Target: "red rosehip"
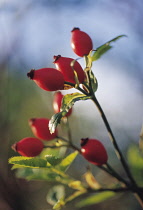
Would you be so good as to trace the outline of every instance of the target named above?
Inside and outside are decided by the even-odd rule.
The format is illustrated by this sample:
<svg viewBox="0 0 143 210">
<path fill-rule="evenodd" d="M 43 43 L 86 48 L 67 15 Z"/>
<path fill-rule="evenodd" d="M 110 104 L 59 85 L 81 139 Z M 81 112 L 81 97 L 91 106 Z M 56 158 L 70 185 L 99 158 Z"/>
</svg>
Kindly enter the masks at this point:
<svg viewBox="0 0 143 210">
<path fill-rule="evenodd" d="M 18 142 L 12 145 L 12 149 L 19 153 L 20 155 L 28 157 L 34 157 L 40 154 L 44 147 L 43 143 L 38 139 L 37 138 L 27 137 L 28 138 L 24 138 Z"/>
<path fill-rule="evenodd" d="M 63 74 L 64 78 L 65 81 L 70 82 L 75 84 L 75 78 L 73 68 L 76 72 L 78 77 L 79 83 L 83 83 L 85 78 L 85 74 L 80 64 L 79 64 L 76 60 L 72 68 L 71 63 L 74 59 L 66 57 L 62 57 L 61 55 L 57 55 L 59 56 L 54 56 L 54 62 L 53 62 L 56 66 L 57 70 L 58 70 Z"/>
<path fill-rule="evenodd" d="M 91 163 L 95 165 L 101 165 L 106 163 L 108 158 L 106 150 L 102 143 L 98 140 L 94 139 L 90 139 L 86 138 L 87 139 L 81 139 L 81 153 L 84 157 L 87 160 Z"/>
<path fill-rule="evenodd" d="M 72 32 L 71 30 L 72 34 L 71 41 L 71 46 L 73 50 L 75 53 L 76 54 L 81 57 L 85 56 L 83 55 L 88 55 L 89 53 L 93 48 L 93 44 L 91 39 L 89 35 L 86 33 L 82 31 L 78 28 L 73 28 Z"/>
<path fill-rule="evenodd" d="M 64 95 L 59 91 L 54 94 L 53 105 L 54 112 L 57 113 L 61 111 L 62 110 L 60 110 L 63 98 Z M 72 108 L 71 108 L 66 115 L 66 117 L 70 116 L 72 112 Z"/>
<path fill-rule="evenodd" d="M 64 89 L 64 78 L 62 74 L 60 74 L 62 73 L 53 68 L 43 68 L 41 69 L 35 70 L 33 69 L 29 72 L 27 74 L 28 77 L 32 80 L 41 88 L 47 91 L 54 91 Z"/>
<path fill-rule="evenodd" d="M 29 126 L 30 126 L 33 133 L 36 137 L 42 140 L 44 140 L 48 141 L 53 139 L 57 137 L 57 130 L 53 133 L 51 135 L 49 128 L 49 119 L 45 118 L 33 118 L 29 120 Z"/>
</svg>

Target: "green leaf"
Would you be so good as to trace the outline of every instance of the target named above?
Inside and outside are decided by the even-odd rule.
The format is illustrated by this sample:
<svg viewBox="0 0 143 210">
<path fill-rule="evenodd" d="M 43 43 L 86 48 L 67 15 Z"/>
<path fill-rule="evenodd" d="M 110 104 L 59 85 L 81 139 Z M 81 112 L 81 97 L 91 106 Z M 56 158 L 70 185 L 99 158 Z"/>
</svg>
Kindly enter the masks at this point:
<svg viewBox="0 0 143 210">
<path fill-rule="evenodd" d="M 115 195 L 115 193 L 113 192 L 103 192 L 96 194 L 86 198 L 78 203 L 77 204 L 76 206 L 79 208 L 86 206 L 92 205 L 93 204 L 97 204 L 106 200 L 109 199 Z"/>
<path fill-rule="evenodd" d="M 110 49 L 113 47 L 109 44 L 112 42 L 114 42 L 123 37 L 126 37 L 126 35 L 122 35 L 118 36 L 113 39 L 109 41 L 97 48 L 93 54 L 92 56 L 90 52 L 89 57 L 90 57 L 92 61 L 96 61 L 97 60 L 105 53 Z"/>
<path fill-rule="evenodd" d="M 55 132 L 56 128 L 58 125 L 59 124 L 60 124 L 61 119 L 64 115 L 64 112 L 61 112 L 54 114 L 50 120 L 49 123 L 49 129 L 51 134 Z"/>
<path fill-rule="evenodd" d="M 62 160 L 60 164 L 58 165 L 58 169 L 62 171 L 66 171 L 74 160 L 78 154 L 78 151 L 76 151 L 72 153 Z"/>
<path fill-rule="evenodd" d="M 55 166 L 60 163 L 62 159 L 52 155 L 46 155 L 45 157 L 48 162 L 53 166 Z"/>
<path fill-rule="evenodd" d="M 60 176 L 58 175 L 50 170 L 51 169 L 45 168 L 34 168 L 24 167 L 26 168 L 22 168 L 18 170 L 17 169 L 16 176 L 19 178 L 24 178 L 28 180 L 42 180 L 51 181 L 55 181 L 58 179 L 56 178 Z"/>
<path fill-rule="evenodd" d="M 61 111 L 65 111 L 67 113 L 72 106 L 73 106 L 76 101 L 85 100 L 87 100 L 91 98 L 90 96 L 86 96 L 86 95 L 76 92 L 77 93 L 67 94 L 63 97 L 61 109 Z"/>
<path fill-rule="evenodd" d="M 55 133 L 54 132 L 56 128 L 60 122 L 62 118 L 63 117 L 68 113 L 69 109 L 73 106 L 76 101 L 85 100 L 87 100 L 91 98 L 90 96 L 87 96 L 83 94 L 79 93 L 71 93 L 73 94 L 68 94 L 64 96 L 62 101 L 61 112 L 57 113 L 54 115 L 52 117 L 49 123 L 49 128 L 51 133 Z"/>
<path fill-rule="evenodd" d="M 33 158 L 20 156 L 15 156 L 17 157 L 11 157 L 8 162 L 11 164 L 14 164 L 21 167 L 21 166 L 26 167 L 35 168 L 46 167 L 47 165 L 47 161 L 43 159 L 36 157 Z"/>
<path fill-rule="evenodd" d="M 92 71 L 90 69 L 89 74 L 91 82 L 91 85 L 94 92 L 96 92 L 98 88 L 98 83 L 96 78 Z"/>
<path fill-rule="evenodd" d="M 139 150 L 138 146 L 135 145 L 131 145 L 129 149 L 127 155 L 129 163 L 131 166 L 131 170 L 138 184 L 143 186 L 143 181 L 142 177 L 143 171 L 143 157 L 140 151 Z"/>
<path fill-rule="evenodd" d="M 16 171 L 16 176 L 19 178 L 24 178 L 28 180 L 42 180 L 49 181 L 62 183 L 68 185 L 69 182 L 71 182 L 71 179 L 64 173 L 58 170 L 53 167 L 49 168 L 35 168 L 25 167 L 25 168 L 23 167 Z"/>
</svg>

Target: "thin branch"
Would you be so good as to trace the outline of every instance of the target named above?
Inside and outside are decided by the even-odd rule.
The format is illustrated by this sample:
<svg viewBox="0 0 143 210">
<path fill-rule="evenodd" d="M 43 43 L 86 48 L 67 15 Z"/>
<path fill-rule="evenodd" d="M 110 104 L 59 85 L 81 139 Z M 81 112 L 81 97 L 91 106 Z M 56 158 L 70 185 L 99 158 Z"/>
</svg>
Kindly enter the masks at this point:
<svg viewBox="0 0 143 210">
<path fill-rule="evenodd" d="M 108 132 L 108 134 L 113 145 L 117 156 L 121 162 L 126 173 L 130 180 L 131 180 L 132 184 L 136 185 L 136 183 L 133 177 L 132 176 L 132 175 L 126 162 L 119 147 L 118 146 L 117 142 L 114 136 L 109 124 L 105 115 L 96 97 L 95 98 L 95 94 L 92 99 L 95 104 L 97 107 L 100 113 L 104 123 Z"/>
</svg>

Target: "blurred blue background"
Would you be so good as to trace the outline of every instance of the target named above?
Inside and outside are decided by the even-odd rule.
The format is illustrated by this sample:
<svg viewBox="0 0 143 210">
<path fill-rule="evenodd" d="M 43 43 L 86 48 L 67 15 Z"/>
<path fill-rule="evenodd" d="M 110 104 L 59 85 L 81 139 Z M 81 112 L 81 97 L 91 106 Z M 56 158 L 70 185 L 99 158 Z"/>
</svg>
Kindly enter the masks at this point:
<svg viewBox="0 0 143 210">
<path fill-rule="evenodd" d="M 0 93 L 1 99 L 0 111 L 1 119 L 1 158 L 3 161 L 1 167 L 1 174 L 4 180 L 0 183 L 8 183 L 12 178 L 12 189 L 17 182 L 9 170 L 9 166 L 7 166 L 7 160 L 9 156 L 14 155 L 11 151 L 10 147 L 11 143 L 31 134 L 27 124 L 27 120 L 32 117 L 44 116 L 51 117 L 53 113 L 52 106 L 52 93 L 45 93 L 28 80 L 26 74 L 32 68 L 36 69 L 44 67 L 54 67 L 53 60 L 53 56 L 60 54 L 66 57 L 77 58 L 70 46 L 71 31 L 73 27 L 77 27 L 89 34 L 93 41 L 94 49 L 98 47 L 116 36 L 123 34 L 128 35 L 114 43 L 112 49 L 100 59 L 94 63 L 93 70 L 98 80 L 99 86 L 96 96 L 103 107 L 119 143 L 123 149 L 126 149 L 131 142 L 138 142 L 141 126 L 143 119 L 143 60 L 142 56 L 143 40 L 143 29 L 142 25 L 143 15 L 143 0 L 122 0 L 118 1 L 112 0 L 48 0 L 27 0 L 23 1 L 15 0 L 0 0 L 0 69 L 1 75 L 0 79 L 1 85 Z M 98 113 L 94 106 L 91 102 L 79 103 L 75 104 L 73 116 L 71 118 L 71 126 L 73 138 L 76 143 L 82 137 L 93 137 L 102 139 L 108 148 L 110 145 L 107 133 Z M 4 186 L 1 190 L 2 197 L 1 202 L 4 210 L 14 209 L 18 209 L 14 201 L 17 189 L 10 201 L 4 194 Z M 25 204 L 22 209 L 36 209 Z M 84 62 L 82 59 L 78 61 L 84 66 Z M 101 206 L 101 210 L 106 208 Z M 124 206 L 124 210 L 129 207 Z M 62 92 L 66 94 L 67 90 Z M 139 207 L 133 206 L 134 209 Z M 86 109 L 90 106 L 90 109 Z M 93 125 L 94 121 L 95 127 Z"/>
</svg>

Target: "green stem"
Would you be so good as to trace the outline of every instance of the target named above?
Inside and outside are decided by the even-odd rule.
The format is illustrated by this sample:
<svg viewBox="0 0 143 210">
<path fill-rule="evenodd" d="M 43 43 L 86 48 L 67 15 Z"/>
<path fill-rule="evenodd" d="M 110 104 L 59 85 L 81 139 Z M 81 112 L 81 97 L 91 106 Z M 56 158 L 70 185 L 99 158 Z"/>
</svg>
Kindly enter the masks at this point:
<svg viewBox="0 0 143 210">
<path fill-rule="evenodd" d="M 75 88 L 84 94 L 88 96 L 89 96 L 91 95 L 84 90 L 85 89 L 80 88 L 80 86 L 76 87 L 74 86 L 77 86 L 73 83 L 72 83 L 65 81 L 64 83 L 73 87 L 74 88 Z"/>
<path fill-rule="evenodd" d="M 69 119 L 70 118 L 66 117 L 66 122 L 67 128 L 68 132 L 67 130 L 68 137 L 70 144 L 72 142 L 72 138 L 71 131 L 69 123 Z"/>
<path fill-rule="evenodd" d="M 80 154 L 81 152 L 81 150 L 71 142 L 70 142 L 66 139 L 62 137 L 58 136 L 57 138 L 62 140 L 68 143 L 68 144 L 65 146 L 70 147 L 75 150 L 77 150 Z"/>
</svg>

